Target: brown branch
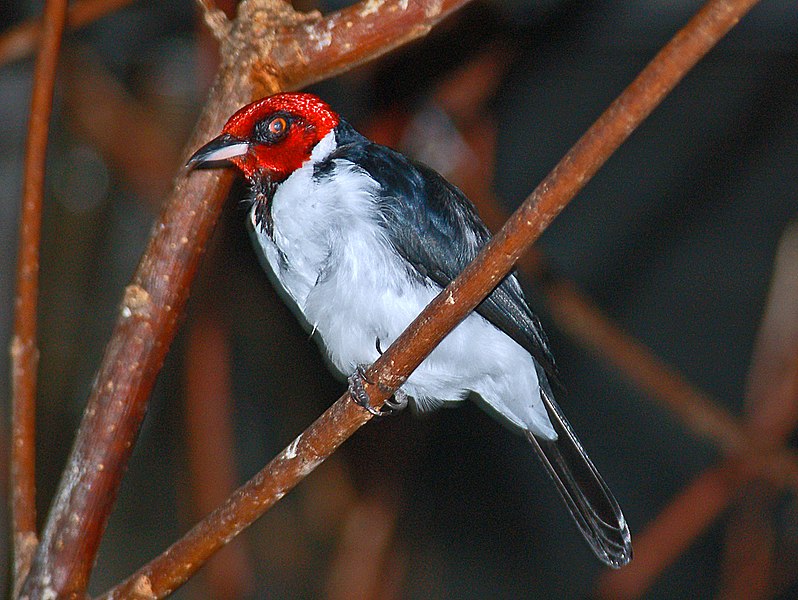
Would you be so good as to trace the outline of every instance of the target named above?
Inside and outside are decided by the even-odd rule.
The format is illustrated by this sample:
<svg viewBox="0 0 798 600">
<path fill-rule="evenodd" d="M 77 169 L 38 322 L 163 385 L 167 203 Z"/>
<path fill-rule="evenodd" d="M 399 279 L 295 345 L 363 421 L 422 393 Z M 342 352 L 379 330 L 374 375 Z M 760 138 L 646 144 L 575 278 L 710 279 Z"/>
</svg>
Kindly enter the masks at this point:
<svg viewBox="0 0 798 600">
<path fill-rule="evenodd" d="M 42 38 L 44 28 L 42 18 L 36 17 L 12 28 L 0 36 L 0 66 L 12 61 L 20 59 L 32 53 Z M 68 9 L 66 20 L 66 25 L 71 29 L 77 29 L 94 21 L 131 3 L 133 0 L 76 0 Z"/>
<path fill-rule="evenodd" d="M 202 172 L 187 178 L 185 173 L 178 174 L 173 191 L 153 229 L 148 245 L 121 304 L 118 319 L 102 360 L 72 452 L 56 495 L 23 593 L 30 598 L 83 596 L 100 541 L 142 420 L 153 384 L 175 333 L 198 263 L 224 201 L 233 174 Z M 383 22 L 383 35 L 355 26 L 349 28 L 333 14 L 329 26 L 317 15 L 302 15 L 280 0 L 249 0 L 241 3 L 238 16 L 221 48 L 222 64 L 188 148 L 196 148 L 218 132 L 233 110 L 252 99 L 298 83 L 293 70 L 300 70 L 304 81 L 321 79 L 344 68 L 339 51 L 328 60 L 320 53 L 311 65 L 296 65 L 304 57 L 286 31 L 325 29 L 352 59 L 362 62 L 411 37 L 405 30 L 404 11 L 410 10 L 424 20 L 416 24 L 411 35 L 419 35 L 467 0 L 421 1 L 392 0 L 368 3 L 376 11 L 371 22 Z M 363 412 L 351 407 L 352 414 Z"/>
<path fill-rule="evenodd" d="M 461 275 L 427 306 L 421 314 L 367 372 L 367 379 L 382 384 L 369 386 L 372 400 L 379 407 L 392 390 L 400 386 L 440 340 L 476 306 L 510 270 L 519 257 L 607 159 L 687 72 L 739 19 L 754 4 L 755 0 L 712 0 L 677 34 L 575 145 Z M 142 597 L 161 598 L 183 583 L 211 554 L 274 504 L 371 417 L 345 394 L 313 424 L 226 502 L 160 556 L 102 597 L 106 599 L 126 597 L 142 591 Z"/>
<path fill-rule="evenodd" d="M 771 515 L 778 500 L 778 495 L 771 488 L 765 489 L 755 481 L 749 486 L 743 488 L 742 497 L 733 513 L 728 519 L 718 589 L 715 597 L 720 599 L 731 598 L 744 598 L 748 600 L 762 600 L 775 597 L 774 585 L 776 533 Z"/>
<path fill-rule="evenodd" d="M 185 353 L 185 435 L 194 517 L 200 518 L 221 504 L 236 488 L 236 469 L 233 386 L 231 380 L 232 361 L 229 338 L 229 325 L 214 310 L 204 307 L 190 324 Z M 204 575 L 210 597 L 220 600 L 248 597 L 252 582 L 252 568 L 244 545 L 232 543 L 225 547 L 208 562 Z"/>
<path fill-rule="evenodd" d="M 290 75 L 292 88 L 304 87 L 318 80 L 315 62 L 323 59 L 328 65 L 325 77 L 330 77 L 369 61 L 428 33 L 432 27 L 444 17 L 465 4 L 468 0 L 428 0 L 412 2 L 405 0 L 371 0 L 358 3 L 325 17 L 303 24 L 289 33 L 293 40 L 291 44 L 284 44 L 282 48 L 297 53 L 296 68 Z"/>
<path fill-rule="evenodd" d="M 13 588 L 15 595 L 29 569 L 36 546 L 35 452 L 35 403 L 39 352 L 36 341 L 40 238 L 45 177 L 46 153 L 58 59 L 66 16 L 67 0 L 47 0 L 43 16 L 44 26 L 40 51 L 36 60 L 26 148 L 18 249 L 14 333 L 11 345 L 12 385 L 12 432 L 10 481 L 12 530 L 14 551 Z"/>
<path fill-rule="evenodd" d="M 399 547 L 396 532 L 398 510 L 396 498 L 386 494 L 376 493 L 360 500 L 352 505 L 345 517 L 337 548 L 331 561 L 330 575 L 326 580 L 324 597 L 328 600 L 395 600 L 401 598 L 400 581 L 406 569 L 406 553 Z"/>
</svg>

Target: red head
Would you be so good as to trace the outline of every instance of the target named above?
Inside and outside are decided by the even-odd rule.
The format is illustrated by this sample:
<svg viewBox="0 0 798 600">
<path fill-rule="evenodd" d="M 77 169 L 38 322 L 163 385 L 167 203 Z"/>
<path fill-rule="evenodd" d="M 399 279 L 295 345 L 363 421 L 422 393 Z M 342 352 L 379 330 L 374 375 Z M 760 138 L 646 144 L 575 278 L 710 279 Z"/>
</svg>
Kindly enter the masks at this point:
<svg viewBox="0 0 798 600">
<path fill-rule="evenodd" d="M 219 136 L 198 150 L 187 163 L 191 167 L 227 160 L 241 170 L 247 179 L 251 179 L 256 173 L 265 176 L 274 181 L 282 181 L 309 159 L 313 149 L 339 122 L 339 117 L 327 104 L 314 95 L 306 93 L 280 93 L 252 103 L 238 110 L 228 121 Z"/>
</svg>

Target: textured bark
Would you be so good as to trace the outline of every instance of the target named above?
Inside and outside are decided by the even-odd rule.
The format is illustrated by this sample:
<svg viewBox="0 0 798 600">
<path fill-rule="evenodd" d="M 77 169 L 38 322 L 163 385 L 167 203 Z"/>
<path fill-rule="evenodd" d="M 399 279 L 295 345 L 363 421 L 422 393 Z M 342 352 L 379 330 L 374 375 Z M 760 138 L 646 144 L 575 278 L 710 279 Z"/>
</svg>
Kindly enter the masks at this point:
<svg viewBox="0 0 798 600">
<path fill-rule="evenodd" d="M 45 179 L 46 154 L 58 58 L 66 18 L 67 0 L 48 0 L 45 7 L 45 26 L 41 39 L 41 48 L 36 61 L 25 157 L 25 166 L 20 223 L 13 338 L 10 346 L 12 391 L 10 472 L 11 526 L 14 557 L 13 572 L 13 591 L 17 592 L 30 567 L 37 540 L 36 531 L 35 456 L 35 417 L 37 378 L 39 352 L 37 345 L 37 308 L 39 285 L 39 265 L 42 213 Z"/>
</svg>

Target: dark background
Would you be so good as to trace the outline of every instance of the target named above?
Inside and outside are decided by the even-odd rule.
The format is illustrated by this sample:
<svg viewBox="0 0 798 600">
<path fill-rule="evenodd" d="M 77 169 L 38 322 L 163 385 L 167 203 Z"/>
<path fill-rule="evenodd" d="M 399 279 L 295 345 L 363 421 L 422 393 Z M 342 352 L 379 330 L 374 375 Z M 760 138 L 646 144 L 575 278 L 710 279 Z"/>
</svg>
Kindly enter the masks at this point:
<svg viewBox="0 0 798 600">
<path fill-rule="evenodd" d="M 539 243 L 555 271 L 571 279 L 621 326 L 735 415 L 743 414 L 746 379 L 779 239 L 798 212 L 798 13 L 792 0 L 764 0 L 674 91 L 547 230 Z M 419 419 L 407 414 L 370 424 L 247 532 L 242 543 L 249 598 L 329 598 L 344 570 L 371 572 L 373 554 L 341 550 L 363 519 L 388 524 L 389 551 L 380 571 L 389 583 L 382 597 L 419 598 L 582 598 L 590 595 L 600 570 L 526 444 L 470 404 Z M 213 51 L 191 3 L 143 0 L 67 37 L 53 120 L 45 208 L 40 301 L 39 510 L 46 513 L 123 290 L 134 268 L 211 76 Z M 502 56 L 495 86 L 486 95 L 480 119 L 466 122 L 496 157 L 483 182 L 509 208 L 521 202 L 579 136 L 699 6 L 699 2 L 539 2 L 493 2 L 407 51 L 314 88 L 358 127 L 379 133 L 431 101 L 438 83 L 486 52 Z M 184 383 L 191 367 L 185 353 L 193 327 L 222 331 L 229 354 L 209 361 L 231 374 L 238 483 L 250 477 L 345 389 L 327 374 L 316 347 L 279 302 L 258 266 L 242 225 L 245 210 L 233 196 L 201 270 L 184 323 L 160 379 L 93 576 L 92 592 L 101 592 L 165 548 L 198 518 L 191 481 L 204 485 L 189 469 Z M 675 417 L 634 387 L 611 365 L 563 334 L 547 311 L 545 297 L 532 281 L 529 292 L 549 334 L 568 394 L 560 403 L 625 511 L 634 538 L 683 487 L 721 456 L 711 443 L 694 437 Z M 33 59 L 0 66 L 0 340 L 10 340 L 18 206 Z M 710 598 L 718 594 L 727 517 L 711 525 L 654 583 L 648 598 Z M 774 515 L 780 545 L 797 544 L 794 497 L 783 494 Z M 6 29 L 41 11 L 40 3 L 11 1 L 0 7 L 0 24 Z M 223 596 L 200 577 L 176 595 L 184 599 Z M 8 398 L 8 358 L 1 353 L 0 398 Z M 790 580 L 775 595 L 794 598 L 798 587 Z M 486 167 L 485 154 L 472 156 L 476 172 Z M 404 137 L 406 147 L 424 137 L 423 133 Z M 232 572 L 228 597 L 238 597 Z M 152 137 L 139 126 L 150 122 Z M 213 448 L 214 437 L 198 442 Z"/>
</svg>

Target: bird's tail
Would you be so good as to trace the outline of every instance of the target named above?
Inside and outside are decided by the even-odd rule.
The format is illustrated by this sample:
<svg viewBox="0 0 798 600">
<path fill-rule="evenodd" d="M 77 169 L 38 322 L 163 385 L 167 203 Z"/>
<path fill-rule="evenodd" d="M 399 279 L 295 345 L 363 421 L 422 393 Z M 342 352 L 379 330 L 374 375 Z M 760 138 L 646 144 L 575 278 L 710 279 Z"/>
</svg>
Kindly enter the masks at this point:
<svg viewBox="0 0 798 600">
<path fill-rule="evenodd" d="M 534 447 L 538 456 L 554 482 L 580 530 L 598 558 L 610 567 L 619 568 L 627 564 L 632 558 L 631 538 L 628 526 L 617 502 L 578 440 L 559 407 L 553 399 L 550 391 L 546 392 L 545 385 L 541 387 L 541 396 L 559 438 L 553 441 L 540 439 L 527 430 L 526 436 Z"/>
</svg>

